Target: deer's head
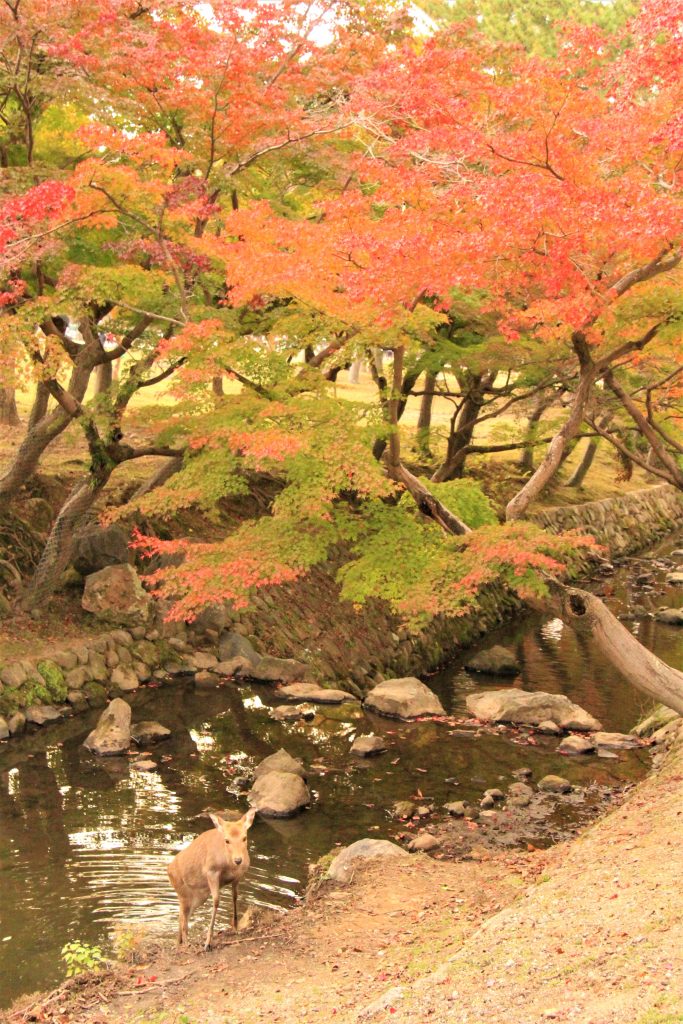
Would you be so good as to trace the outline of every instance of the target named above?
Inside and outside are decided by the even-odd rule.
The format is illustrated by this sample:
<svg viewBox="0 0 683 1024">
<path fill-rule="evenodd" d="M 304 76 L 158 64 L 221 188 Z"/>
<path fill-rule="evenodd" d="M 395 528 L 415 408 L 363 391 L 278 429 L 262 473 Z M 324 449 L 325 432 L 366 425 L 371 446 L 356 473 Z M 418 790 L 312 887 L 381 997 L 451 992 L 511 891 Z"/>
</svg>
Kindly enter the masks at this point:
<svg viewBox="0 0 683 1024">
<path fill-rule="evenodd" d="M 253 823 L 256 811 L 252 808 L 243 817 L 236 821 L 227 821 L 216 814 L 210 814 L 211 820 L 224 839 L 226 855 L 230 864 L 236 867 L 242 866 L 246 868 L 249 864 L 248 841 L 248 831 Z"/>
</svg>

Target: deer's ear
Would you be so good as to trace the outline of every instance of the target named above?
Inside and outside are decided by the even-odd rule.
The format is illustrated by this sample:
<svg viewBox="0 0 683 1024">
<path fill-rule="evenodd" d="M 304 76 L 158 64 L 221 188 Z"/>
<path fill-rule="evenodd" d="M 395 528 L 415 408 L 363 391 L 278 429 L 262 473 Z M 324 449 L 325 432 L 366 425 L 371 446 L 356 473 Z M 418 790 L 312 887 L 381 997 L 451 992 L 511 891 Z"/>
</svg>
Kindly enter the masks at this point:
<svg viewBox="0 0 683 1024">
<path fill-rule="evenodd" d="M 220 816 L 214 813 L 210 813 L 208 815 L 216 828 L 223 834 L 223 827 L 224 823 Z"/>
<path fill-rule="evenodd" d="M 249 829 L 253 824 L 257 810 L 252 808 L 245 814 L 242 820 L 244 825 L 245 829 Z"/>
</svg>

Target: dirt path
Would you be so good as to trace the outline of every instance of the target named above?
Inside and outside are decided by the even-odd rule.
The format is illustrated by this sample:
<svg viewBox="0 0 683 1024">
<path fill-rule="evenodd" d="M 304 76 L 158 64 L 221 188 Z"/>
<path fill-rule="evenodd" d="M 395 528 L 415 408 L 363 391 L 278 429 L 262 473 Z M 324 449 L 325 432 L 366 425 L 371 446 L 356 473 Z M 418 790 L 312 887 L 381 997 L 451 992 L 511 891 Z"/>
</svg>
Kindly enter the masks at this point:
<svg viewBox="0 0 683 1024">
<path fill-rule="evenodd" d="M 621 806 L 575 840 L 550 852 L 497 856 L 485 861 L 452 863 L 421 857 L 373 864 L 345 888 L 325 885 L 309 903 L 283 917 L 270 918 L 236 940 L 227 932 L 212 953 L 175 953 L 170 940 L 147 965 L 121 968 L 94 981 L 75 985 L 28 1015 L 17 1010 L 6 1018 L 14 1024 L 28 1020 L 128 1024 L 297 1024 L 308 1021 L 421 1023 L 440 1022 L 527 1024 L 551 1020 L 598 1024 L 672 1024 L 683 1021 L 683 752 L 680 748 Z"/>
</svg>

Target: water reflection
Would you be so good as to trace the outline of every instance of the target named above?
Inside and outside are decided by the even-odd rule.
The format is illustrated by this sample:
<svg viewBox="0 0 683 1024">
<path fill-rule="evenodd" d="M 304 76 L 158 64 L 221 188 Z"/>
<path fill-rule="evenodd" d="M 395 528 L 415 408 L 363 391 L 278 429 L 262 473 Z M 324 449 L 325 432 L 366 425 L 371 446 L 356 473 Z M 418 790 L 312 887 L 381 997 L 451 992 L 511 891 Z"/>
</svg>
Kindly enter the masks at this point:
<svg viewBox="0 0 683 1024">
<path fill-rule="evenodd" d="M 59 951 L 66 941 L 104 942 L 116 922 L 143 922 L 172 934 L 175 928 L 176 902 L 164 869 L 171 856 L 210 824 L 205 814 L 207 807 L 245 810 L 244 785 L 255 763 L 281 746 L 308 764 L 315 801 L 310 811 L 295 820 L 258 822 L 252 833 L 253 866 L 243 888 L 246 901 L 280 909 L 291 905 L 305 887 L 308 863 L 333 847 L 368 834 L 392 838 L 397 830 L 386 812 L 395 800 L 418 796 L 439 806 L 450 799 L 476 799 L 486 787 L 509 782 L 511 770 L 523 762 L 538 776 L 558 770 L 576 783 L 614 784 L 644 772 L 647 758 L 639 751 L 614 761 L 559 759 L 552 739 L 520 748 L 510 735 L 480 734 L 433 722 L 403 724 L 367 714 L 354 704 L 321 707 L 313 722 L 275 723 L 268 714 L 274 691 L 266 687 L 196 691 L 176 687 L 142 691 L 133 698 L 135 719 L 157 718 L 172 729 L 172 738 L 154 751 L 159 771 L 145 774 L 131 769 L 127 758 L 95 759 L 81 745 L 99 711 L 0 746 L 0 1006 L 21 992 L 57 981 L 61 973 Z M 486 641 L 514 647 L 523 669 L 515 685 L 564 693 L 596 715 L 608 729 L 628 730 L 645 708 L 646 701 L 624 683 L 584 637 L 578 637 L 559 620 L 531 616 L 506 626 Z M 450 710 L 462 711 L 468 691 L 502 685 L 500 679 L 471 677 L 458 663 L 428 680 Z M 610 579 L 613 607 L 624 609 L 635 601 L 652 608 L 683 603 L 683 590 L 665 592 L 660 580 L 649 595 L 636 588 L 624 572 Z M 642 641 L 675 666 L 683 663 L 683 631 L 645 618 L 632 624 Z M 390 751 L 380 758 L 361 762 L 349 755 L 349 745 L 354 735 L 372 731 L 385 737 Z M 588 808 L 578 801 L 560 805 L 550 827 L 560 832 L 575 826 Z"/>
</svg>

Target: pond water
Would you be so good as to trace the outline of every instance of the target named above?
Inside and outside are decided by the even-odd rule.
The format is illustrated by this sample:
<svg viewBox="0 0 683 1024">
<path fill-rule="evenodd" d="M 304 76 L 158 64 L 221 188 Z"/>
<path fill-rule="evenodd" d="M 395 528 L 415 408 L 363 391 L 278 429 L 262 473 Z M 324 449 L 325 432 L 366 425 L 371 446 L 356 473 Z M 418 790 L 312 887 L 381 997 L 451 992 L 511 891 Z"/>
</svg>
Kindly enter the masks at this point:
<svg viewBox="0 0 683 1024">
<path fill-rule="evenodd" d="M 137 922 L 174 936 L 178 909 L 164 869 L 171 855 L 210 824 L 202 812 L 208 807 L 247 809 L 243 788 L 255 763 L 282 746 L 307 765 L 315 804 L 294 820 L 257 822 L 251 833 L 252 868 L 241 890 L 241 901 L 285 909 L 305 891 L 308 865 L 333 847 L 368 835 L 393 838 L 399 829 L 388 812 L 394 802 L 420 792 L 439 809 L 448 799 L 478 800 L 486 787 L 509 784 L 513 769 L 528 765 L 536 779 L 552 771 L 591 788 L 595 798 L 556 800 L 541 830 L 533 824 L 533 843 L 542 846 L 576 829 L 602 798 L 600 787 L 618 786 L 643 776 L 650 758 L 645 750 L 621 753 L 617 760 L 563 758 L 556 753 L 557 740 L 549 737 L 530 747 L 517 732 L 467 731 L 442 722 L 402 723 L 366 714 L 357 704 L 323 708 L 311 723 L 277 723 L 268 717 L 268 705 L 276 702 L 270 686 L 234 686 L 206 692 L 177 684 L 137 692 L 132 699 L 134 720 L 156 718 L 173 730 L 172 739 L 155 749 L 158 772 L 136 773 L 124 758 L 96 759 L 80 746 L 100 710 L 0 746 L 0 1007 L 23 992 L 49 987 L 64 975 L 59 950 L 72 939 L 106 946 L 117 922 Z M 597 653 L 586 638 L 578 638 L 558 620 L 527 615 L 486 637 L 484 648 L 498 641 L 516 650 L 523 668 L 517 686 L 564 693 L 599 718 L 607 730 L 627 731 L 649 706 Z M 681 607 L 683 590 L 664 586 L 664 567 L 657 569 L 651 587 L 638 586 L 634 579 L 682 541 L 669 541 L 643 560 L 630 560 L 596 587 L 605 589 L 611 607 L 620 613 L 636 602 L 651 609 L 663 604 Z M 450 713 L 463 712 L 466 693 L 508 684 L 498 679 L 471 676 L 460 667 L 464 658 L 427 679 Z M 672 665 L 683 666 L 683 630 L 644 617 L 629 624 L 642 641 Z M 348 753 L 353 736 L 372 731 L 387 737 L 389 752 L 363 762 Z M 523 830 L 509 841 L 527 842 Z"/>
</svg>

